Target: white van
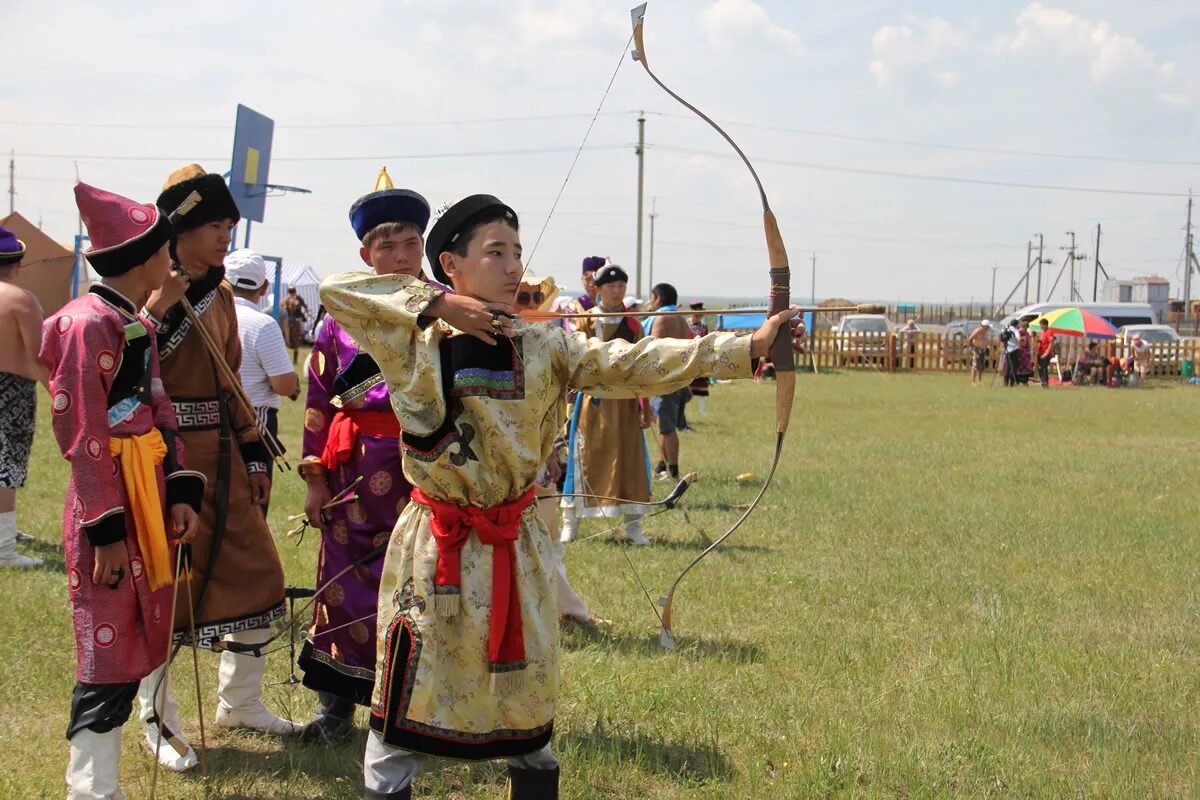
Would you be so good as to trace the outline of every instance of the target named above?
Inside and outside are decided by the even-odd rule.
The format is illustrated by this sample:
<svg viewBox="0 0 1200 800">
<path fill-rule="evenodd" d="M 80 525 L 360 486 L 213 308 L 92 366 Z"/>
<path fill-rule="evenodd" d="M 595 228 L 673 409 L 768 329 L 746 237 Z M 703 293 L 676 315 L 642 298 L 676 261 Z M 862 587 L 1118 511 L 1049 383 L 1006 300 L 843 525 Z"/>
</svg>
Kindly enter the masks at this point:
<svg viewBox="0 0 1200 800">
<path fill-rule="evenodd" d="M 1035 320 L 1043 314 L 1065 307 L 1077 307 L 1091 312 L 1105 319 L 1117 329 L 1127 325 L 1157 324 L 1158 320 L 1152 306 L 1147 303 L 1040 303 L 1027 306 L 1004 318 L 1000 323 L 1006 328 L 1012 321 L 1024 319 Z"/>
</svg>

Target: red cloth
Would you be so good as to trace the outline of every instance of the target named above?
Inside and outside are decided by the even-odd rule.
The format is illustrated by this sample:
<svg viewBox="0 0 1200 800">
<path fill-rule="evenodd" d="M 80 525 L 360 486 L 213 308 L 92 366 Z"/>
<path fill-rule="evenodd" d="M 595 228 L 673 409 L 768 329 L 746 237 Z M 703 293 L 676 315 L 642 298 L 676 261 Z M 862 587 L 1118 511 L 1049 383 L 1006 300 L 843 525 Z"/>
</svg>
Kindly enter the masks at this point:
<svg viewBox="0 0 1200 800">
<path fill-rule="evenodd" d="M 429 497 L 415 487 L 411 495 L 413 500 L 431 509 L 431 528 L 438 551 L 438 562 L 435 579 L 436 586 L 461 586 L 460 561 L 461 550 L 473 529 L 481 544 L 493 546 L 492 589 L 488 649 L 489 664 L 493 672 L 506 671 L 523 664 L 525 656 L 515 564 L 514 544 L 520 532 L 520 521 L 524 511 L 536 500 L 534 487 L 530 487 L 524 494 L 509 502 L 488 508 L 461 506 Z M 508 670 L 499 670 L 504 665 Z"/>
<path fill-rule="evenodd" d="M 335 469 L 348 461 L 352 453 L 357 438 L 361 434 L 377 438 L 399 438 L 401 434 L 399 422 L 394 413 L 388 411 L 343 410 L 338 411 L 331 420 L 328 436 L 321 459 L 322 464 L 329 470 Z"/>
</svg>

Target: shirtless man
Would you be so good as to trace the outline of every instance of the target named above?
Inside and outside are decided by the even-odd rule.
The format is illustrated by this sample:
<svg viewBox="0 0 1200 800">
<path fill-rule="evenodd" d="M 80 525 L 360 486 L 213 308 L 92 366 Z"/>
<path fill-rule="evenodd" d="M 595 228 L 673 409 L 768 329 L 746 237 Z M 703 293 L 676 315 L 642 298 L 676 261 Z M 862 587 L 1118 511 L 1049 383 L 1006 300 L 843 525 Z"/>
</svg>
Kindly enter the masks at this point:
<svg viewBox="0 0 1200 800">
<path fill-rule="evenodd" d="M 663 470 L 658 470 L 658 477 L 679 481 L 679 435 L 677 431 L 683 405 L 691 392 L 687 386 L 659 398 L 658 418 L 659 444 Z M 653 317 L 649 335 L 655 338 L 690 339 L 694 336 L 686 318 L 682 316 Z M 649 311 L 674 310 L 678 306 L 678 292 L 671 284 L 661 283 L 652 287 Z"/>
<path fill-rule="evenodd" d="M 13 283 L 25 252 L 25 245 L 8 229 L 0 226 L 0 566 L 33 567 L 41 564 L 42 560 L 21 555 L 16 552 L 17 533 L 16 520 L 16 490 L 24 487 L 35 425 L 36 395 L 35 382 L 47 383 L 48 372 L 38 359 L 43 312 L 36 296 Z"/>
<path fill-rule="evenodd" d="M 971 386 L 982 385 L 982 373 L 986 364 L 989 342 L 989 335 L 992 325 L 991 321 L 985 319 L 971 333 L 967 339 L 967 345 L 970 350 L 972 362 L 971 373 Z"/>
</svg>

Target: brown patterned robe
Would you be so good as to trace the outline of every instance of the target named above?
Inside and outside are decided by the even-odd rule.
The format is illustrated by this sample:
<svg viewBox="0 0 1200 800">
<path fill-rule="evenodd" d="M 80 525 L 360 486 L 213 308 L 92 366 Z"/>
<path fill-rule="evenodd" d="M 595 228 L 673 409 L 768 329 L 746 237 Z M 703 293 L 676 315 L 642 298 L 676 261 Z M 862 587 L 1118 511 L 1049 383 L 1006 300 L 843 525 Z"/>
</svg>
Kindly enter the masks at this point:
<svg viewBox="0 0 1200 800">
<path fill-rule="evenodd" d="M 260 508 L 252 505 L 248 470 L 265 471 L 268 456 L 251 415 L 241 406 L 221 380 L 200 333 L 192 328 L 180 305 L 173 306 L 158 326 L 157 339 L 164 387 L 172 402 L 188 457 L 188 467 L 207 476 L 199 530 L 193 544 L 192 592 L 196 602 L 197 643 L 209 647 L 224 634 L 268 627 L 284 613 L 284 580 L 282 567 L 270 532 Z M 192 281 L 187 293 L 201 322 L 236 375 L 242 356 L 232 292 L 223 281 L 224 268 L 214 268 L 205 278 Z M 181 601 L 175 617 L 176 639 L 186 636 L 189 612 Z"/>
</svg>

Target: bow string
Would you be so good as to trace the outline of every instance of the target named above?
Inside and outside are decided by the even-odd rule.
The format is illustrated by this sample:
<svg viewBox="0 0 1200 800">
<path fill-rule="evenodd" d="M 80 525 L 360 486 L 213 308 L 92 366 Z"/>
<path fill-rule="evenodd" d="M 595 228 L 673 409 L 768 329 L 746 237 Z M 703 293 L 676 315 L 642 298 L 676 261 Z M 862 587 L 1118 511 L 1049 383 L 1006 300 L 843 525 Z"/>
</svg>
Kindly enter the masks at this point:
<svg viewBox="0 0 1200 800">
<path fill-rule="evenodd" d="M 790 270 L 785 246 L 763 185 L 752 163 L 731 136 L 706 114 L 667 86 L 649 67 L 644 40 L 644 17 L 647 4 L 643 3 L 631 11 L 634 45 L 633 56 L 642 66 L 649 77 L 665 92 L 712 127 L 735 151 L 752 176 L 760 196 L 765 236 L 769 260 L 769 281 L 770 289 L 768 314 L 773 315 L 788 309 L 790 300 Z M 771 347 L 770 357 L 776 372 L 776 446 L 771 466 L 762 486 L 753 501 L 729 529 L 693 559 L 677 576 L 666 595 L 659 601 L 662 606 L 660 642 L 665 649 L 674 649 L 675 643 L 671 625 L 674 595 L 683 578 L 702 560 L 714 551 L 748 519 L 768 490 L 780 460 L 795 394 L 795 364 L 789 326 L 783 326 Z"/>
</svg>

